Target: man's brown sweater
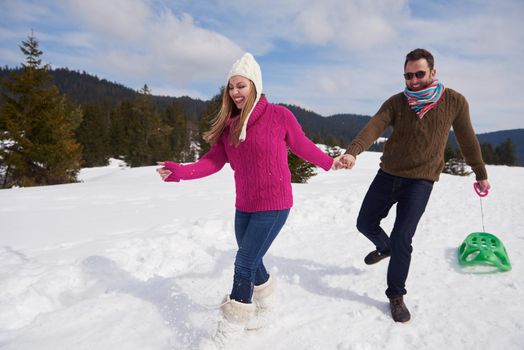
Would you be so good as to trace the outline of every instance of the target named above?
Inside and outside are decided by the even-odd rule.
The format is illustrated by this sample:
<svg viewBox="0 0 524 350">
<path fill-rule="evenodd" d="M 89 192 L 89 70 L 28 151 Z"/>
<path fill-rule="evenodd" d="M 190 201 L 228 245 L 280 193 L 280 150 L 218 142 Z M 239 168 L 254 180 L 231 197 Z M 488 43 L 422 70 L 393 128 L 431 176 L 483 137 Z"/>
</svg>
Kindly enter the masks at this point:
<svg viewBox="0 0 524 350">
<path fill-rule="evenodd" d="M 386 100 L 377 113 L 360 132 L 348 147 L 346 153 L 356 156 L 368 149 L 377 138 L 391 125 L 393 131 L 385 145 L 380 165 L 381 169 L 387 173 L 401 177 L 423 179 L 437 181 L 444 166 L 444 153 L 450 129 L 452 126 L 466 163 L 473 169 L 477 180 L 487 180 L 487 173 L 482 157 L 479 144 L 471 124 L 468 104 L 463 95 L 451 89 L 446 88 L 440 101 L 420 119 L 416 113 L 412 111 L 403 93 L 399 93 Z"/>
</svg>

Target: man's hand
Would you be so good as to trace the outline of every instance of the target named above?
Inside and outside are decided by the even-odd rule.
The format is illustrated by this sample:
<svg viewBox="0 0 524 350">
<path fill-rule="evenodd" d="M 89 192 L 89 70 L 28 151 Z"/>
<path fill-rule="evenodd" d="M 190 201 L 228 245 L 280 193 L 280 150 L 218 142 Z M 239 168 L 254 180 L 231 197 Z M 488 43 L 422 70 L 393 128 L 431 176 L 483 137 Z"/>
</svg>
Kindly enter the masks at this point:
<svg viewBox="0 0 524 350">
<path fill-rule="evenodd" d="M 488 180 L 480 180 L 478 181 L 477 182 L 479 191 L 482 193 L 484 193 L 490 190 L 491 188 L 491 187 Z"/>
</svg>

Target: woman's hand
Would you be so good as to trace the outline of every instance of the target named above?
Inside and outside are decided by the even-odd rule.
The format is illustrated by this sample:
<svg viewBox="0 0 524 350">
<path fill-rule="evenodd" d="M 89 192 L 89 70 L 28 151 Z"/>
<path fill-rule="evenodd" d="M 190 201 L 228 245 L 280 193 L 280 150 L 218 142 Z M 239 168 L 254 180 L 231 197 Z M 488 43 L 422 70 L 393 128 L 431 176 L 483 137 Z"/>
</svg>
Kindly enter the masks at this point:
<svg viewBox="0 0 524 350">
<path fill-rule="evenodd" d="M 342 168 L 344 168 L 344 166 L 337 157 L 335 157 L 331 167 L 331 170 L 338 170 Z"/>
<path fill-rule="evenodd" d="M 172 173 L 171 171 L 165 168 L 165 163 L 163 162 L 158 162 L 156 163 L 162 167 L 156 169 L 163 181 L 165 181 Z"/>
</svg>

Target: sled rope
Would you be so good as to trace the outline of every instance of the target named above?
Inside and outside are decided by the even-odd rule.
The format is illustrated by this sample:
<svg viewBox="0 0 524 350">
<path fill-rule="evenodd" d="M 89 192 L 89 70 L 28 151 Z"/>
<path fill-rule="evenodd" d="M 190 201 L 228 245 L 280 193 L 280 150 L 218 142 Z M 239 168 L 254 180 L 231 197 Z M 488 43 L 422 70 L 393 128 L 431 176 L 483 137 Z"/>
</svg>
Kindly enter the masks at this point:
<svg viewBox="0 0 524 350">
<path fill-rule="evenodd" d="M 479 197 L 481 212 L 482 228 L 485 233 L 484 220 L 483 205 L 482 201 L 482 197 Z"/>
</svg>

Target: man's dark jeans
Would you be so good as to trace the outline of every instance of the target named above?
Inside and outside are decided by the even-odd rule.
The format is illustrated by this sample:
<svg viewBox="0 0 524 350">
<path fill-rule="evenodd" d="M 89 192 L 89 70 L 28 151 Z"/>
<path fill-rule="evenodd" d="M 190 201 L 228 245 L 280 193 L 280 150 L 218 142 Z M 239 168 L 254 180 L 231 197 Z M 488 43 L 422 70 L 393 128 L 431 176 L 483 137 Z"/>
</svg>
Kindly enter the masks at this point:
<svg viewBox="0 0 524 350">
<path fill-rule="evenodd" d="M 433 187 L 433 182 L 428 180 L 405 178 L 391 175 L 383 171 L 379 170 L 368 191 L 363 201 L 357 221 L 357 229 L 373 242 L 378 251 L 390 254 L 390 258 L 387 275 L 387 285 L 386 296 L 392 297 L 406 294 L 405 284 L 408 274 L 411 259 L 412 247 L 411 243 L 419 221 L 424 212 Z M 390 209 L 396 202 L 397 206 L 395 223 L 390 238 L 380 226 L 381 220 L 387 216 Z"/>
</svg>

